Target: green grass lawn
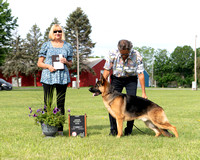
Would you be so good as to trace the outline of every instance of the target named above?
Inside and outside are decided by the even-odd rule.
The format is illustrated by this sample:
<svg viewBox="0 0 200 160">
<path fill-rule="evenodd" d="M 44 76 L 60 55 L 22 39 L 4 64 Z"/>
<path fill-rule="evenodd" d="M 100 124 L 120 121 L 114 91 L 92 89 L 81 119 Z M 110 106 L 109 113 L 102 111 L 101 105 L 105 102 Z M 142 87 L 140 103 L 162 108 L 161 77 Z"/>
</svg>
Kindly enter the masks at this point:
<svg viewBox="0 0 200 160">
<path fill-rule="evenodd" d="M 176 126 L 179 134 L 179 138 L 169 138 L 161 136 L 157 138 L 154 137 L 154 132 L 147 128 L 142 121 L 135 121 L 136 126 L 147 134 L 144 134 L 134 128 L 131 136 L 124 136 L 118 140 L 116 137 L 108 136 L 109 132 L 109 124 L 108 113 L 103 104 L 101 96 L 93 97 L 87 88 L 74 89 L 68 88 L 66 99 L 66 108 L 71 110 L 70 115 L 80 115 L 87 114 L 87 128 L 88 136 L 83 138 L 79 137 L 68 137 L 68 121 L 64 127 L 64 137 L 57 136 L 54 138 L 44 138 L 40 126 L 34 125 L 34 119 L 28 116 L 29 112 L 28 106 L 36 109 L 43 106 L 43 93 L 42 88 L 36 89 L 32 88 L 18 89 L 16 88 L 12 91 L 0 91 L 0 116 L 1 120 L 0 125 L 0 159 L 11 159 L 15 160 L 38 159 L 44 160 L 55 159 L 61 160 L 74 159 L 88 159 L 92 160 L 96 159 L 129 160 L 183 160 L 196 160 L 200 159 L 200 91 L 185 90 L 147 89 L 148 98 L 163 107 L 171 124 Z M 141 89 L 138 90 L 138 95 L 141 96 Z"/>
</svg>

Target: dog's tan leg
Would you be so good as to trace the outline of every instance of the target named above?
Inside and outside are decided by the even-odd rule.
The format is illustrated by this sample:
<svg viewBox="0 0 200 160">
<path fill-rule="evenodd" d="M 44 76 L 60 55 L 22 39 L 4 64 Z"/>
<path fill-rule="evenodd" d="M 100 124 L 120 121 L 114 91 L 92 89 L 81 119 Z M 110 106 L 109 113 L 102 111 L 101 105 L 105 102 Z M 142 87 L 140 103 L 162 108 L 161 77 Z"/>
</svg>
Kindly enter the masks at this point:
<svg viewBox="0 0 200 160">
<path fill-rule="evenodd" d="M 118 131 L 117 138 L 120 138 L 123 134 L 123 119 L 122 118 L 118 118 L 116 119 L 117 125 L 117 129 Z"/>
</svg>

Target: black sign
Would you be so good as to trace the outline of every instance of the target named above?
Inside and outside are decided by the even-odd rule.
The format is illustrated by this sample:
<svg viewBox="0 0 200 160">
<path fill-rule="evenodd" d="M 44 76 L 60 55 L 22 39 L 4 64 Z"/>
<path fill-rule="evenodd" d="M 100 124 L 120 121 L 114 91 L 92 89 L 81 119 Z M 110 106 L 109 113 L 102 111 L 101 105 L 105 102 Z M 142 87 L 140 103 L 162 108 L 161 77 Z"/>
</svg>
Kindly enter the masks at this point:
<svg viewBox="0 0 200 160">
<path fill-rule="evenodd" d="M 86 114 L 84 115 L 77 115 L 71 116 L 73 115 L 68 115 L 69 123 L 69 136 L 78 136 L 78 135 L 82 137 L 83 137 L 87 136 L 86 123 Z"/>
</svg>

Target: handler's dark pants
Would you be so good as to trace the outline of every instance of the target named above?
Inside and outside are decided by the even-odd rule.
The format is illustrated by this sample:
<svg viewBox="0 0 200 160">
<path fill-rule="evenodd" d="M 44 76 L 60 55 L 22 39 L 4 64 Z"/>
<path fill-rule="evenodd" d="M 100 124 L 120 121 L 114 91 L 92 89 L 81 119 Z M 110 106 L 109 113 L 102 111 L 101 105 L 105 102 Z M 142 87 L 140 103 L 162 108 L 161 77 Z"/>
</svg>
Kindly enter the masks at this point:
<svg viewBox="0 0 200 160">
<path fill-rule="evenodd" d="M 66 85 L 62 85 L 58 84 L 50 85 L 43 83 L 44 97 L 44 103 L 46 106 L 49 105 L 50 105 L 50 106 L 55 108 L 56 104 L 52 104 L 53 102 L 53 92 L 55 87 L 56 89 L 57 101 L 57 108 L 59 108 L 60 109 L 62 114 L 64 115 L 65 114 L 65 110 L 64 106 L 65 102 L 65 98 L 67 87 L 67 83 Z M 58 131 L 63 131 L 63 126 L 62 126 L 58 128 Z M 55 105 L 55 106 L 51 106 L 54 105 Z"/>
<path fill-rule="evenodd" d="M 138 80 L 137 76 L 133 76 L 124 78 L 117 77 L 113 75 L 111 75 L 111 83 L 115 90 L 121 93 L 124 87 L 126 88 L 126 93 L 130 95 L 136 96 L 137 90 L 137 84 Z M 114 118 L 109 114 L 110 123 L 110 127 L 111 133 L 117 133 L 117 128 L 116 119 Z M 125 133 L 126 135 L 131 134 L 133 126 L 134 120 L 132 121 L 127 121 L 127 126 L 125 130 Z"/>
</svg>

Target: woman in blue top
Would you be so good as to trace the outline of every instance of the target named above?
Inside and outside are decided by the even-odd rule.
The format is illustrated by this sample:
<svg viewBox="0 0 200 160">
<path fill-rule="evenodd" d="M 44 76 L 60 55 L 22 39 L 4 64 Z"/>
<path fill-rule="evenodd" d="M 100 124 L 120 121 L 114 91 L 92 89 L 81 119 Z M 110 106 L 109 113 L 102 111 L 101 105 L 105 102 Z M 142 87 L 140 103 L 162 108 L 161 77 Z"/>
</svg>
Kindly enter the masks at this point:
<svg viewBox="0 0 200 160">
<path fill-rule="evenodd" d="M 45 105 L 52 105 L 53 93 L 54 88 L 56 88 L 57 96 L 57 106 L 61 111 L 62 114 L 66 113 L 65 112 L 64 106 L 65 102 L 65 96 L 67 88 L 68 83 L 70 83 L 70 77 L 68 68 L 72 66 L 72 62 L 73 50 L 71 45 L 65 41 L 65 36 L 63 30 L 61 26 L 57 24 L 56 24 L 51 27 L 49 34 L 49 39 L 52 41 L 45 42 L 42 46 L 40 51 L 39 52 L 39 57 L 37 65 L 42 68 L 43 68 L 41 78 L 41 83 L 43 84 L 44 96 L 44 101 Z M 63 64 L 64 64 L 64 69 L 55 69 L 52 64 L 52 55 L 60 55 L 59 61 Z M 63 135 L 63 126 L 59 128 L 58 129 L 58 133 L 59 135 Z"/>
</svg>

